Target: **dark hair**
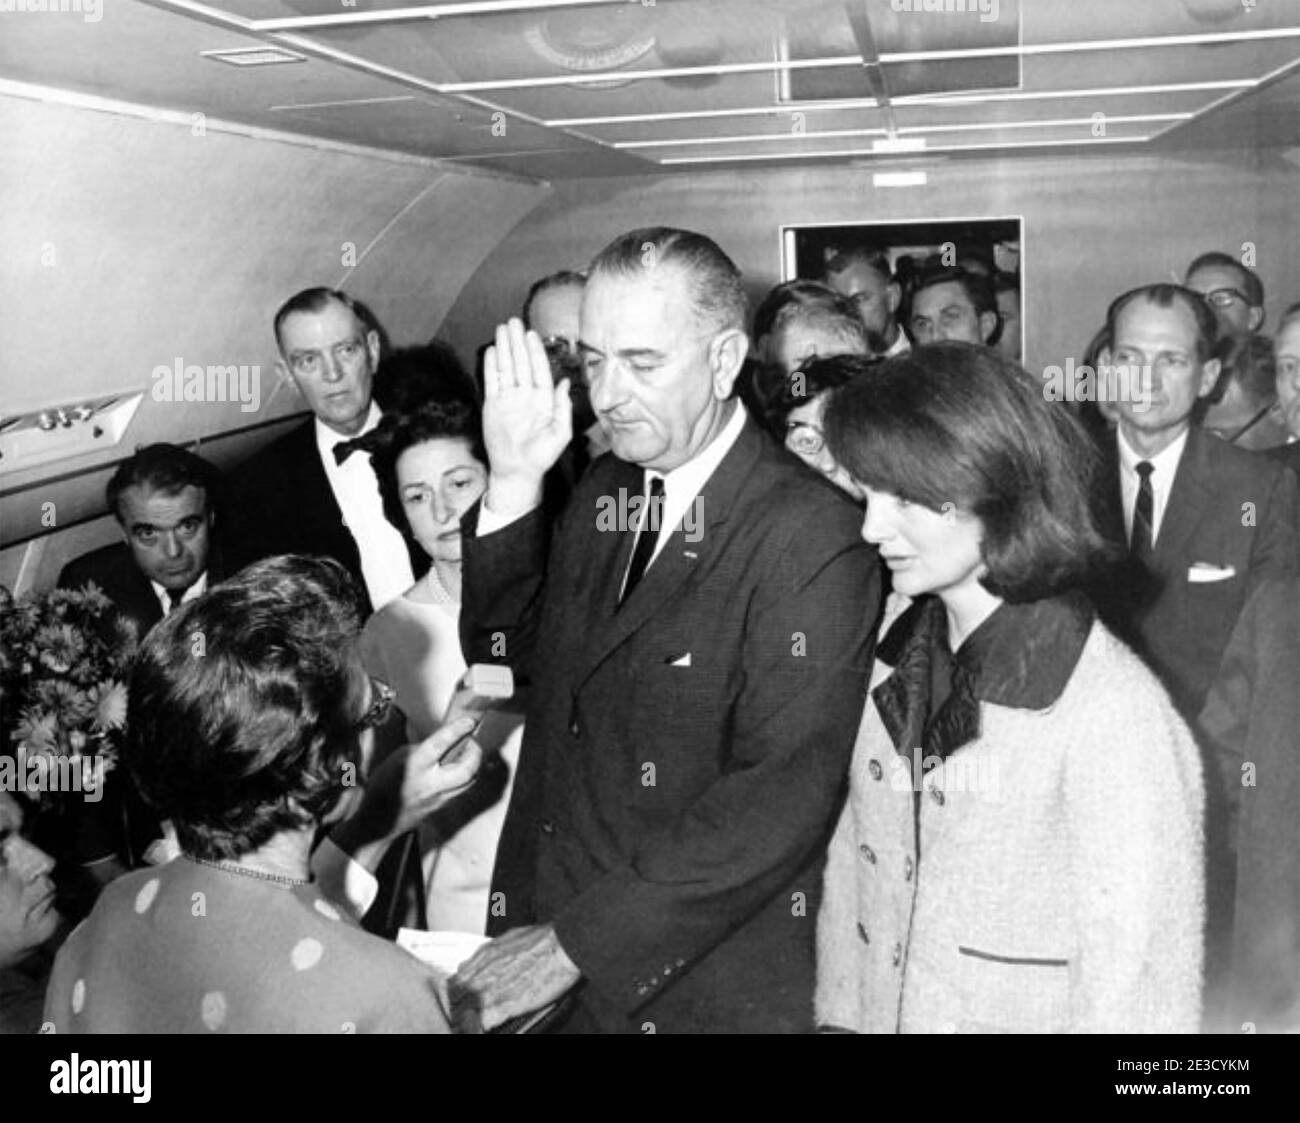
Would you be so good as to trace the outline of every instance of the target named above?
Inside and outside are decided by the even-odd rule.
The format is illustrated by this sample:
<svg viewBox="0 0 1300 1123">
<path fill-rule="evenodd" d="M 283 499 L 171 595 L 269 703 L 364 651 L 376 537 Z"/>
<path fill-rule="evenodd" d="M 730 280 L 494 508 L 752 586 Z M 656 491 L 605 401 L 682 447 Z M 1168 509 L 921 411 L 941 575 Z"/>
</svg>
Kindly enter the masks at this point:
<svg viewBox="0 0 1300 1123">
<path fill-rule="evenodd" d="M 1021 291 L 1020 278 L 1018 274 L 998 270 L 993 274 L 993 282 L 995 295 L 1005 292 L 1013 292 L 1019 295 Z"/>
<path fill-rule="evenodd" d="M 1192 311 L 1197 327 L 1196 353 L 1199 363 L 1205 363 L 1217 356 L 1220 340 L 1217 317 L 1201 295 L 1183 286 L 1165 282 L 1141 286 L 1124 293 L 1113 301 L 1107 310 L 1106 331 L 1109 339 L 1114 346 L 1116 323 L 1121 312 L 1133 302 L 1143 300 L 1161 308 L 1170 308 L 1180 301 Z"/>
<path fill-rule="evenodd" d="M 1194 272 L 1201 268 L 1220 267 L 1233 269 L 1239 277 L 1243 295 L 1247 298 L 1248 306 L 1263 308 L 1265 297 L 1264 286 L 1258 275 L 1235 257 L 1219 251 L 1211 251 L 1198 256 L 1187 269 L 1185 280 L 1189 280 Z"/>
<path fill-rule="evenodd" d="M 732 261 L 711 239 L 698 233 L 667 227 L 650 227 L 632 231 L 618 237 L 600 252 L 591 263 L 589 277 L 599 273 L 632 276 L 663 266 L 676 266 L 688 276 L 695 313 L 712 331 L 744 329 L 746 302 L 741 273 Z"/>
<path fill-rule="evenodd" d="M 521 317 L 526 328 L 531 327 L 531 310 L 536 299 L 544 293 L 553 289 L 569 287 L 584 287 L 588 278 L 584 273 L 572 270 L 562 270 L 546 276 L 534 282 L 529 289 L 522 308 Z"/>
<path fill-rule="evenodd" d="M 1280 334 L 1288 325 L 1291 321 L 1300 317 L 1300 302 L 1296 302 L 1286 308 L 1283 312 L 1278 322 L 1277 333 Z"/>
<path fill-rule="evenodd" d="M 959 266 L 940 266 L 925 269 L 917 275 L 909 296 L 907 320 L 911 318 L 911 306 L 917 294 L 924 290 L 941 284 L 956 283 L 963 288 L 977 315 L 988 313 L 997 314 L 996 296 L 991 278 L 972 273 Z"/>
<path fill-rule="evenodd" d="M 752 323 L 751 338 L 756 344 L 764 337 L 770 334 L 779 314 L 792 305 L 811 308 L 822 308 L 839 313 L 856 316 L 856 308 L 852 301 L 819 282 L 798 278 L 777 284 L 766 294 L 756 309 Z"/>
<path fill-rule="evenodd" d="M 773 380 L 773 389 L 767 401 L 767 418 L 770 431 L 784 440 L 784 425 L 793 410 L 809 403 L 825 392 L 834 390 L 873 369 L 882 360 L 867 355 L 847 354 L 830 357 L 817 357 L 806 364 L 799 370 L 788 373 L 782 372 Z"/>
<path fill-rule="evenodd" d="M 856 264 L 864 265 L 877 275 L 887 285 L 895 280 L 887 254 L 875 246 L 864 244 L 849 244 L 844 246 L 828 246 L 824 252 L 823 279 L 845 271 Z"/>
<path fill-rule="evenodd" d="M 374 330 L 380 333 L 382 339 L 383 333 L 373 313 L 361 303 L 341 290 L 325 287 L 313 287 L 298 292 L 283 304 L 276 313 L 273 322 L 273 329 L 278 348 L 282 348 L 281 331 L 284 321 L 291 315 L 298 313 L 320 313 L 332 302 L 340 303 L 355 315 L 366 331 Z"/>
<path fill-rule="evenodd" d="M 1096 526 L 1091 505 L 1100 455 L 1070 412 L 1046 401 L 1041 383 L 993 350 L 968 343 L 947 342 L 924 346 L 872 366 L 832 393 L 823 419 L 831 454 L 857 481 L 940 512 L 949 504 L 980 519 L 983 528 L 982 555 L 988 571 L 980 582 L 988 591 L 1012 603 L 1032 601 L 1086 584 L 1112 554 Z M 843 365 L 850 360 L 831 358 L 820 362 Z"/>
<path fill-rule="evenodd" d="M 396 465 L 403 452 L 425 442 L 442 439 L 464 439 L 469 443 L 471 455 L 487 468 L 488 460 L 483 442 L 480 413 L 475 403 L 462 399 L 429 400 L 412 412 L 385 415 L 378 427 L 363 440 L 372 453 L 371 464 L 378 481 L 385 516 L 397 528 L 407 528 L 407 523 L 397 481 Z"/>
<path fill-rule="evenodd" d="M 425 345 L 404 348 L 394 351 L 381 361 L 376 370 L 373 383 L 373 396 L 383 412 L 408 413 L 431 401 L 458 399 L 474 400 L 477 396 L 477 386 L 449 345 L 434 339 Z"/>
<path fill-rule="evenodd" d="M 1221 399 L 1229 384 L 1238 383 L 1248 403 L 1261 407 L 1276 400 L 1276 359 L 1273 341 L 1266 337 L 1253 333 L 1230 338 L 1226 344 L 1222 372 L 1216 384 L 1215 394 L 1209 396 L 1217 401 Z"/>
<path fill-rule="evenodd" d="M 201 457 L 173 444 L 160 442 L 141 448 L 118 466 L 106 487 L 106 503 L 110 510 L 121 523 L 120 498 L 125 489 L 138 486 L 171 495 L 191 486 L 203 490 L 209 511 L 216 509 L 221 476 L 217 469 Z"/>
<path fill-rule="evenodd" d="M 355 646 L 361 612 L 357 590 L 343 566 L 330 559 L 283 555 L 256 563 L 170 614 L 149 632 L 134 661 L 130 680 L 124 761 L 145 799 L 160 817 L 172 820 L 182 847 L 197 858 L 230 859 L 259 848 L 279 832 L 313 826 L 333 808 L 350 782 L 345 765 L 361 766 L 355 725 L 365 704 Z"/>
</svg>

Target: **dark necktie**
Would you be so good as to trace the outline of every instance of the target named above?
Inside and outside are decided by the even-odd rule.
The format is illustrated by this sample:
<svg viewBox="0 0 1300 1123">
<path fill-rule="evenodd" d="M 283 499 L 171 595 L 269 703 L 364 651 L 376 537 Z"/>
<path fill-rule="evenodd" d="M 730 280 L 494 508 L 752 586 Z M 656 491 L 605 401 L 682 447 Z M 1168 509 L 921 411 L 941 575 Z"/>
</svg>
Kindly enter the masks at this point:
<svg viewBox="0 0 1300 1123">
<path fill-rule="evenodd" d="M 650 482 L 649 499 L 640 520 L 635 544 L 625 582 L 621 603 L 625 602 L 643 577 L 652 557 L 657 543 L 663 506 L 664 486 L 662 477 L 653 477 Z"/>
<path fill-rule="evenodd" d="M 342 465 L 355 451 L 370 451 L 369 444 L 364 436 L 338 442 L 333 447 L 333 453 L 336 465 Z"/>
<path fill-rule="evenodd" d="M 168 613 L 176 610 L 181 604 L 184 596 L 187 590 L 183 590 L 168 589 L 166 591 L 169 603 Z"/>
<path fill-rule="evenodd" d="M 1153 543 L 1153 518 L 1154 504 L 1151 477 L 1153 466 L 1150 462 L 1143 460 L 1136 465 L 1136 470 L 1140 478 L 1140 482 L 1134 511 L 1130 544 L 1131 556 L 1142 559 L 1147 558 L 1151 555 Z"/>
</svg>

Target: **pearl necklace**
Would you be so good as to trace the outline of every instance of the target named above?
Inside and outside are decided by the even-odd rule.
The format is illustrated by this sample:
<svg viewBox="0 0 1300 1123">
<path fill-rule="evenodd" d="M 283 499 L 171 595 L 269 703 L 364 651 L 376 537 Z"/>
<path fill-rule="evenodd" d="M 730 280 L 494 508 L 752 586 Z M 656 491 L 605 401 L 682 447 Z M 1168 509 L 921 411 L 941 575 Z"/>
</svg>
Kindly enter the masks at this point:
<svg viewBox="0 0 1300 1123">
<path fill-rule="evenodd" d="M 296 878 L 252 869 L 232 861 L 206 859 L 187 854 L 181 855 L 192 863 L 243 876 L 272 882 L 290 887 L 307 885 L 311 883 L 310 878 Z"/>
</svg>

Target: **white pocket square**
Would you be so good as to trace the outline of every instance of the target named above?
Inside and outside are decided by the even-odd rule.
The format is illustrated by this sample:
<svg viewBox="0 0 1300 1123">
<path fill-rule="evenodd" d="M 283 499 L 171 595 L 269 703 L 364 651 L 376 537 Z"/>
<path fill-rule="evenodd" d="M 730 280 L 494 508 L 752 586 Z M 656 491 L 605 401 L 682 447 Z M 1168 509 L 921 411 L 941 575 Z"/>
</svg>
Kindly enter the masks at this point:
<svg viewBox="0 0 1300 1123">
<path fill-rule="evenodd" d="M 675 667 L 690 667 L 692 664 L 692 657 L 689 652 L 672 661 L 668 664 Z"/>
<path fill-rule="evenodd" d="M 1220 567 L 1206 563 L 1196 562 L 1189 568 L 1187 578 L 1190 583 L 1212 583 L 1227 580 L 1236 576 L 1236 571 L 1234 566 Z"/>
</svg>

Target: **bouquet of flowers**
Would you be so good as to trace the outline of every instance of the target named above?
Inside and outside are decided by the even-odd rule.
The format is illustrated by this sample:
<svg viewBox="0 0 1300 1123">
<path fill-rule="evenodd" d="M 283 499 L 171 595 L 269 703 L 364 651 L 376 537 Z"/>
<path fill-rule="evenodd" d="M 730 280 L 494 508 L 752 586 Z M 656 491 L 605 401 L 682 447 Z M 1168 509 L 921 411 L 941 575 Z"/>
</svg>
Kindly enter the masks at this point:
<svg viewBox="0 0 1300 1123">
<path fill-rule="evenodd" d="M 91 583 L 81 590 L 58 589 L 38 597 L 17 599 L 0 585 L 0 786 L 25 793 L 43 807 L 49 807 L 58 795 L 76 790 L 92 801 L 102 790 L 103 775 L 116 764 L 125 724 L 127 703 L 126 672 L 138 642 L 132 625 L 118 617 L 102 591 Z"/>
</svg>

